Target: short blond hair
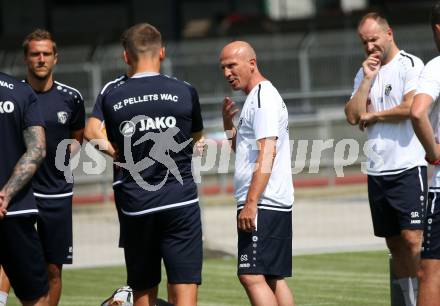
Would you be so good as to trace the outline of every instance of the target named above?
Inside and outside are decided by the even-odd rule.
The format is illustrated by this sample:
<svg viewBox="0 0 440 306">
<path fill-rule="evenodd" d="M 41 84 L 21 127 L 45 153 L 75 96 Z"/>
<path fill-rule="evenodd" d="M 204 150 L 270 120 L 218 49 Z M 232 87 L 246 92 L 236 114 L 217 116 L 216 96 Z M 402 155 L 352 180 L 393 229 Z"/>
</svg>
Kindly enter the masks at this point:
<svg viewBox="0 0 440 306">
<path fill-rule="evenodd" d="M 57 54 L 57 47 L 52 35 L 49 31 L 42 29 L 38 28 L 26 36 L 22 44 L 23 50 L 25 55 L 27 55 L 29 48 L 29 43 L 34 40 L 38 41 L 45 40 L 49 40 L 52 42 L 54 55 L 55 54 Z"/>
<path fill-rule="evenodd" d="M 157 52 L 163 45 L 161 33 L 152 25 L 148 23 L 141 23 L 133 26 L 126 30 L 121 36 L 121 40 L 123 47 L 126 51 L 133 59 L 138 60 L 140 54 L 144 53 L 153 52 Z"/>
</svg>

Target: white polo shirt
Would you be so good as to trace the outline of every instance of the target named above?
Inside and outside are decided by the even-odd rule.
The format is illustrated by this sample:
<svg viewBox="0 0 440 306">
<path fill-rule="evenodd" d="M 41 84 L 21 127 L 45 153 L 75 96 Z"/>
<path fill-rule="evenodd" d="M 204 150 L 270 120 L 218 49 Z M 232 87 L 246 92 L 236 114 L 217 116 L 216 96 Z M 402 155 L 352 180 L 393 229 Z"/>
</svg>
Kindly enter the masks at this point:
<svg viewBox="0 0 440 306">
<path fill-rule="evenodd" d="M 418 85 L 416 94 L 426 94 L 432 97 L 434 103 L 432 107 L 430 115 L 430 119 L 433 129 L 435 137 L 436 143 L 440 143 L 440 104 L 439 100 L 440 92 L 440 55 L 427 63 L 421 74 Z M 434 168 L 431 186 L 436 188 L 440 187 L 440 166 L 437 166 Z"/>
<path fill-rule="evenodd" d="M 294 200 L 293 193 L 293 183 L 292 179 L 288 124 L 288 114 L 286 106 L 280 95 L 274 86 L 268 81 L 262 81 L 251 90 L 243 106 L 237 127 L 235 173 L 234 177 L 235 193 L 235 197 L 238 205 L 238 209 L 242 208 L 245 202 L 252 178 L 258 153 L 257 140 L 270 137 L 277 137 L 276 148 L 276 155 L 269 181 L 264 192 L 262 194 L 258 206 L 261 209 L 265 209 L 283 211 L 290 211 Z"/>
<path fill-rule="evenodd" d="M 388 175 L 397 174 L 417 166 L 426 166 L 424 149 L 415 134 L 410 119 L 394 122 L 377 122 L 367 128 L 368 144 L 367 155 L 368 159 L 367 168 L 368 175 Z M 373 82 L 369 95 L 368 110 L 372 112 L 387 110 L 400 105 L 403 100 L 404 95 L 416 89 L 419 76 L 423 68 L 423 63 L 420 59 L 401 50 L 389 63 L 381 67 Z M 352 96 L 356 93 L 364 76 L 362 67 L 356 75 L 354 82 L 354 88 Z"/>
</svg>

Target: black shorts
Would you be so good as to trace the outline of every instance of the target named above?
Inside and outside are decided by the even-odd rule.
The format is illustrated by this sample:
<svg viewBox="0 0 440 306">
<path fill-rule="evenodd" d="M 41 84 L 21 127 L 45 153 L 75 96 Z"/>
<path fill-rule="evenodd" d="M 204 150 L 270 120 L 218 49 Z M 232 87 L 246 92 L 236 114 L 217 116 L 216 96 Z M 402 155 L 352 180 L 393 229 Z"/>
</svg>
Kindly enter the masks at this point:
<svg viewBox="0 0 440 306">
<path fill-rule="evenodd" d="M 44 198 L 36 198 L 39 211 L 39 214 L 37 220 L 37 228 L 43 248 L 45 258 L 47 263 L 56 264 L 71 264 L 73 255 L 72 213 L 72 197 L 48 199 Z"/>
<path fill-rule="evenodd" d="M 253 274 L 264 275 L 268 277 L 290 277 L 292 274 L 292 212 L 286 212 L 262 209 L 258 209 L 257 222 L 257 229 L 251 233 L 238 230 L 238 259 L 237 270 L 238 275 L 249 274 Z"/>
<path fill-rule="evenodd" d="M 427 206 L 426 213 L 423 242 L 421 256 L 422 259 L 440 259 L 440 188 L 430 188 L 428 196 L 428 202 Z"/>
<path fill-rule="evenodd" d="M 40 241 L 35 228 L 36 215 L 28 216 L 12 217 L 8 217 L 0 221 L 0 263 L 4 269 L 8 277 L 16 295 L 21 300 L 30 301 L 38 298 L 44 295 L 48 292 L 48 278 L 46 266 Z"/>
<path fill-rule="evenodd" d="M 202 235 L 200 211 L 199 204 L 195 204 L 153 213 L 135 217 L 122 215 L 123 221 L 122 226 L 124 227 L 123 234 L 124 251 L 127 271 L 127 284 L 135 290 L 144 290 L 152 288 L 158 285 L 161 279 L 161 260 L 163 259 L 169 283 L 174 284 L 201 284 L 201 275 L 203 251 L 202 246 Z"/>
<path fill-rule="evenodd" d="M 389 237 L 399 235 L 403 229 L 423 230 L 424 210 L 427 197 L 427 176 L 426 167 L 416 167 L 394 175 L 372 176 L 368 175 L 368 192 L 374 230 L 374 234 L 379 237 Z"/>
</svg>

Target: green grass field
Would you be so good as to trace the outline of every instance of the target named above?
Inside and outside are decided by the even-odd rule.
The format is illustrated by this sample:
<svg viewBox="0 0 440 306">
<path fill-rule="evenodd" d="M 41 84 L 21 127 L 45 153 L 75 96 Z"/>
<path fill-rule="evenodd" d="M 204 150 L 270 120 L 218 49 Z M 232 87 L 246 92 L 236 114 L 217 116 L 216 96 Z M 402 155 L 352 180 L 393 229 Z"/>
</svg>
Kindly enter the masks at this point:
<svg viewBox="0 0 440 306">
<path fill-rule="evenodd" d="M 290 286 L 294 291 L 297 306 L 316 306 L 321 305 L 332 306 L 372 306 L 389 305 L 389 282 L 388 255 L 384 250 L 379 252 L 364 252 L 325 254 L 297 256 L 293 258 L 294 276 L 288 280 Z M 63 272 L 64 290 L 60 305 L 85 306 L 97 306 L 118 287 L 122 286 L 125 281 L 125 267 L 106 267 L 104 268 L 82 269 L 68 269 Z M 205 259 L 203 270 L 203 283 L 199 291 L 199 306 L 218 306 L 249 305 L 247 298 L 236 277 L 235 259 Z M 15 297 L 11 297 L 7 306 L 19 305 Z M 161 286 L 159 296 L 165 297 L 166 293 L 165 287 Z"/>
</svg>

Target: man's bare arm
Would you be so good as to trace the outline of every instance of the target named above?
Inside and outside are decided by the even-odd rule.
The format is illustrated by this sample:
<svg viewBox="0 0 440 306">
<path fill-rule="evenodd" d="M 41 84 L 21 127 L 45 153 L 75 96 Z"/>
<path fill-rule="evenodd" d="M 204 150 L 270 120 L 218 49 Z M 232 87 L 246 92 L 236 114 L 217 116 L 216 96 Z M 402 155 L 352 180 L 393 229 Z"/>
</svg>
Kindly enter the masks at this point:
<svg viewBox="0 0 440 306">
<path fill-rule="evenodd" d="M 255 221 L 257 210 L 257 205 L 260 199 L 261 195 L 265 190 L 271 175 L 273 164 L 276 154 L 276 137 L 270 137 L 258 140 L 259 151 L 256 162 L 254 172 L 252 177 L 245 204 L 238 217 L 238 229 L 250 232 L 255 229 Z"/>
<path fill-rule="evenodd" d="M 400 104 L 392 108 L 383 111 L 375 112 L 371 112 L 363 113 L 359 121 L 359 126 L 362 131 L 364 128 L 377 122 L 387 122 L 396 123 L 400 121 L 405 120 L 410 118 L 410 113 L 414 98 L 415 91 L 412 91 L 404 95 L 403 100 Z"/>
<path fill-rule="evenodd" d="M 371 79 L 364 78 L 354 96 L 346 103 L 345 108 L 345 113 L 347 121 L 352 125 L 358 124 L 362 114 L 367 112 L 367 102 L 372 82 Z"/>
<path fill-rule="evenodd" d="M 87 122 L 84 133 L 84 138 L 90 141 L 94 140 L 94 145 L 96 145 L 100 151 L 101 151 L 112 157 L 115 160 L 117 156 L 116 151 L 112 144 L 110 143 L 104 130 L 105 126 L 102 121 L 94 117 L 90 117 Z"/>
<path fill-rule="evenodd" d="M 74 142 L 70 145 L 70 158 L 71 158 L 77 154 L 80 151 L 83 140 L 84 134 L 84 129 L 81 129 L 77 130 L 71 131 L 70 135 L 71 139 L 75 139 L 77 142 L 78 143 Z"/>
<path fill-rule="evenodd" d="M 227 138 L 230 142 L 231 149 L 235 152 L 236 146 L 236 138 L 237 130 L 233 123 L 233 119 L 235 115 L 239 112 L 239 109 L 235 108 L 235 104 L 229 97 L 225 97 L 222 108 L 222 114 L 223 120 L 224 130 L 226 134 Z"/>
<path fill-rule="evenodd" d="M 26 148 L 26 152 L 22 156 L 17 163 L 8 181 L 3 187 L 1 191 L 4 197 L 3 200 L 6 204 L 4 208 L 6 208 L 10 200 L 29 182 L 44 159 L 46 152 L 46 145 L 44 128 L 40 126 L 30 126 L 23 131 L 23 135 Z"/>
<path fill-rule="evenodd" d="M 436 143 L 433 129 L 430 122 L 429 117 L 429 110 L 431 105 L 433 101 L 432 97 L 426 94 L 417 94 L 414 99 L 414 102 L 411 108 L 411 118 L 414 130 L 418 138 L 425 149 L 428 160 L 432 162 L 440 159 L 440 145 Z"/>
</svg>

